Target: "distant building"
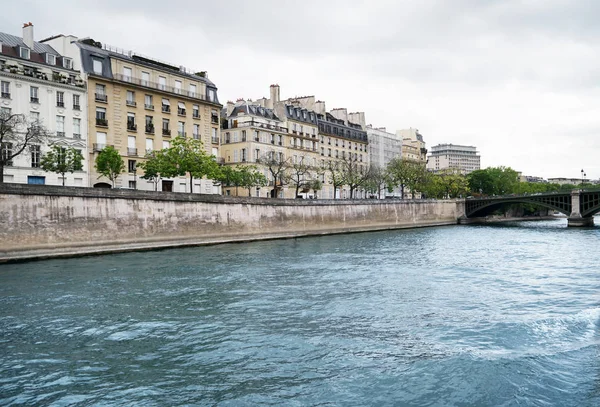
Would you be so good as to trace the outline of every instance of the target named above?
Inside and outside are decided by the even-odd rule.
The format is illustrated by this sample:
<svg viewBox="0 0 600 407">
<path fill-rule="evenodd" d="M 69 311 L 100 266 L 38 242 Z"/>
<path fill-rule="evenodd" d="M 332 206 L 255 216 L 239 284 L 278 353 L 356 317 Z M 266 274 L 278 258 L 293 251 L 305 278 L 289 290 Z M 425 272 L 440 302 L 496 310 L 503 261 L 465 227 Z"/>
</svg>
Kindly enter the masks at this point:
<svg viewBox="0 0 600 407">
<path fill-rule="evenodd" d="M 549 182 L 544 179 L 544 178 L 536 176 L 532 176 L 522 175 L 519 172 L 519 176 L 520 182 L 537 183 L 546 183 Z"/>
<path fill-rule="evenodd" d="M 474 146 L 468 146 L 449 144 L 440 144 L 432 147 L 427 164 L 427 168 L 435 172 L 450 169 L 455 169 L 464 174 L 480 169 L 480 156 Z"/>
<path fill-rule="evenodd" d="M 372 164 L 384 169 L 393 158 L 401 158 L 402 154 L 402 138 L 396 134 L 387 132 L 385 127 L 381 128 L 375 128 L 371 125 L 367 125 L 366 128 L 369 145 L 369 157 L 371 166 Z"/>
<path fill-rule="evenodd" d="M 574 185 L 578 185 L 582 183 L 590 183 L 591 181 L 590 179 L 574 178 L 548 178 L 548 182 L 550 183 L 562 185 L 567 185 L 565 184 Z"/>
<path fill-rule="evenodd" d="M 395 133 L 402 139 L 402 158 L 408 160 L 416 161 L 426 163 L 427 159 L 427 153 L 426 144 L 421 133 L 419 133 L 418 129 L 411 128 L 399 130 Z"/>
</svg>

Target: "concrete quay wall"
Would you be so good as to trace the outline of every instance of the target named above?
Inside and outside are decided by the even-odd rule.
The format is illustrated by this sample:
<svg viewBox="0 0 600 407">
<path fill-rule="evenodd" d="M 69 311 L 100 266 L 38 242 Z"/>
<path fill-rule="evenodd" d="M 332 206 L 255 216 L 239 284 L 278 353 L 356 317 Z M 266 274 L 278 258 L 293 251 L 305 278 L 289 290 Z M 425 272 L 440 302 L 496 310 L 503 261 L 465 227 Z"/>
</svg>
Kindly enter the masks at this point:
<svg viewBox="0 0 600 407">
<path fill-rule="evenodd" d="M 80 255 L 245 241 L 403 228 L 456 224 L 458 216 L 456 201 L 364 200 L 358 201 L 336 200 L 292 200 L 257 198 L 241 198 L 210 195 L 50 186 L 42 185 L 0 184 L 0 262 L 56 257 L 67 257 Z"/>
</svg>

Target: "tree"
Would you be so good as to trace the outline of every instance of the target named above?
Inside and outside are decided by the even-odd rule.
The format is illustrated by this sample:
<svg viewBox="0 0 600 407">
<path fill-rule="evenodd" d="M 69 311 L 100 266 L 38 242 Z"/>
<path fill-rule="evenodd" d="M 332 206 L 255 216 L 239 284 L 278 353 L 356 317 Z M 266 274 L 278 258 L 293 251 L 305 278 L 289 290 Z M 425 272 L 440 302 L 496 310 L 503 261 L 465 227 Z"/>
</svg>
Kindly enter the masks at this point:
<svg viewBox="0 0 600 407">
<path fill-rule="evenodd" d="M 158 188 L 158 184 L 162 177 L 162 175 L 168 172 L 167 166 L 167 162 L 164 150 L 160 150 L 156 151 L 153 151 L 145 155 L 145 162 L 141 162 L 136 166 L 144 170 L 144 175 L 141 176 L 141 178 L 151 181 L 154 185 L 154 189 L 156 192 Z"/>
<path fill-rule="evenodd" d="M 344 175 L 342 162 L 338 159 L 330 159 L 325 162 L 325 167 L 328 174 L 329 182 L 334 188 L 333 195 L 334 199 L 336 199 L 337 193 L 336 195 L 337 190 L 341 188 L 344 184 Z"/>
<path fill-rule="evenodd" d="M 445 169 L 434 175 L 433 179 L 439 182 L 443 196 L 437 196 L 437 198 L 455 198 L 466 195 L 469 190 L 467 178 L 456 169 Z"/>
<path fill-rule="evenodd" d="M 219 172 L 219 167 L 213 156 L 207 154 L 200 140 L 180 137 L 176 137 L 172 142 L 169 148 L 163 149 L 164 159 L 163 172 L 160 174 L 164 177 L 168 177 L 185 176 L 189 174 L 190 180 L 190 192 L 193 192 L 193 178 L 201 179 L 205 176 L 209 177 L 217 177 Z"/>
<path fill-rule="evenodd" d="M 468 182 L 470 190 L 474 193 L 479 193 L 485 195 L 502 195 L 516 193 L 519 188 L 519 184 L 518 173 L 509 167 L 491 167 L 484 169 L 471 172 L 468 177 Z"/>
<path fill-rule="evenodd" d="M 239 178 L 240 180 L 239 185 L 243 187 L 248 189 L 249 196 L 252 196 L 251 192 L 252 188 L 257 187 L 262 187 L 268 184 L 266 177 L 254 166 L 248 165 L 239 167 Z"/>
<path fill-rule="evenodd" d="M 295 193 L 294 197 L 298 197 L 298 195 L 300 188 L 309 188 L 308 182 L 310 181 L 306 178 L 310 178 L 312 170 L 312 168 L 309 164 L 309 158 L 303 155 L 288 165 L 288 169 L 285 176 L 286 181 L 293 185 L 295 188 Z"/>
<path fill-rule="evenodd" d="M 40 165 L 43 170 L 49 172 L 54 172 L 62 176 L 62 185 L 65 186 L 65 175 L 67 172 L 72 173 L 75 171 L 80 171 L 84 168 L 82 164 L 83 158 L 81 152 L 71 147 L 64 147 L 56 145 L 53 145 L 50 150 L 42 156 L 41 164 Z"/>
<path fill-rule="evenodd" d="M 105 146 L 99 153 L 95 161 L 95 166 L 96 170 L 100 175 L 108 178 L 111 182 L 114 189 L 116 178 L 124 171 L 125 167 L 124 161 L 118 151 L 112 146 Z"/>
<path fill-rule="evenodd" d="M 375 164 L 371 164 L 365 178 L 365 183 L 364 185 L 367 192 L 376 194 L 379 200 L 381 198 L 381 192 L 389 182 L 388 181 L 388 177 L 386 173 L 382 168 Z"/>
<path fill-rule="evenodd" d="M 258 162 L 266 167 L 269 171 L 273 180 L 273 184 L 272 197 L 277 198 L 281 189 L 285 183 L 285 173 L 289 164 L 289 159 L 285 159 L 283 152 L 270 151 L 257 160 Z"/>
<path fill-rule="evenodd" d="M 323 184 L 321 180 L 317 179 L 311 179 L 308 184 L 309 188 L 313 190 L 315 194 L 315 199 L 318 199 L 318 191 L 322 190 Z"/>
<path fill-rule="evenodd" d="M 390 184 L 394 187 L 400 187 L 401 199 L 404 199 L 404 195 L 405 189 L 407 185 L 410 181 L 412 169 L 411 162 L 407 160 L 403 160 L 398 157 L 391 159 L 388 164 L 386 170 Z"/>
<path fill-rule="evenodd" d="M 368 170 L 365 165 L 357 161 L 356 154 L 353 159 L 351 154 L 349 154 L 348 157 L 342 159 L 342 176 L 344 184 L 349 186 L 350 192 L 350 199 L 355 198 L 355 193 L 358 189 L 360 187 L 364 185 Z"/>
<path fill-rule="evenodd" d="M 3 108 L 0 112 L 0 183 L 4 183 L 4 167 L 12 165 L 13 159 L 23 153 L 28 146 L 37 145 L 45 143 L 50 134 L 47 129 L 36 120 L 21 114 L 13 114 Z"/>
</svg>

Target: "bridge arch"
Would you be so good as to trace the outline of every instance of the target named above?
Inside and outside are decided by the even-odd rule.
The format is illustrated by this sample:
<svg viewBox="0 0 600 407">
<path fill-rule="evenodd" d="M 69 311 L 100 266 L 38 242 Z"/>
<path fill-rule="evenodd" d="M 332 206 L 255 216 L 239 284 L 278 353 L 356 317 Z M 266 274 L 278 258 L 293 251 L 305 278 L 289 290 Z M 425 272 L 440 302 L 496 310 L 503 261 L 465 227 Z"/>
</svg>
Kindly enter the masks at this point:
<svg viewBox="0 0 600 407">
<path fill-rule="evenodd" d="M 524 197 L 517 198 L 512 198 L 504 200 L 498 200 L 496 199 L 488 201 L 483 200 L 479 202 L 479 205 L 466 205 L 466 217 L 484 217 L 505 206 L 519 203 L 532 205 L 549 209 L 560 212 L 568 216 L 571 214 L 570 202 L 561 202 L 558 204 L 539 199 L 535 199 Z M 600 205 L 597 209 L 600 213 Z"/>
</svg>

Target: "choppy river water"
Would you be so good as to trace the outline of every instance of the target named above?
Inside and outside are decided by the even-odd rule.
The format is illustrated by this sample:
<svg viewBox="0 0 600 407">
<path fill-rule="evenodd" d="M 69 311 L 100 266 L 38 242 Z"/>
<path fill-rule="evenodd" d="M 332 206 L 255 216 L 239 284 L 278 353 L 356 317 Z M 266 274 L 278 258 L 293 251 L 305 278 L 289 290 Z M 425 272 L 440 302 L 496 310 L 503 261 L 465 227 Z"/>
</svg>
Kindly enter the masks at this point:
<svg viewBox="0 0 600 407">
<path fill-rule="evenodd" d="M 566 220 L 482 226 L 459 226 L 331 236 L 0 265 L 0 405 L 103 406 L 263 405 L 483 406 L 512 405 L 600 406 L 600 229 L 566 229 Z"/>
</svg>

